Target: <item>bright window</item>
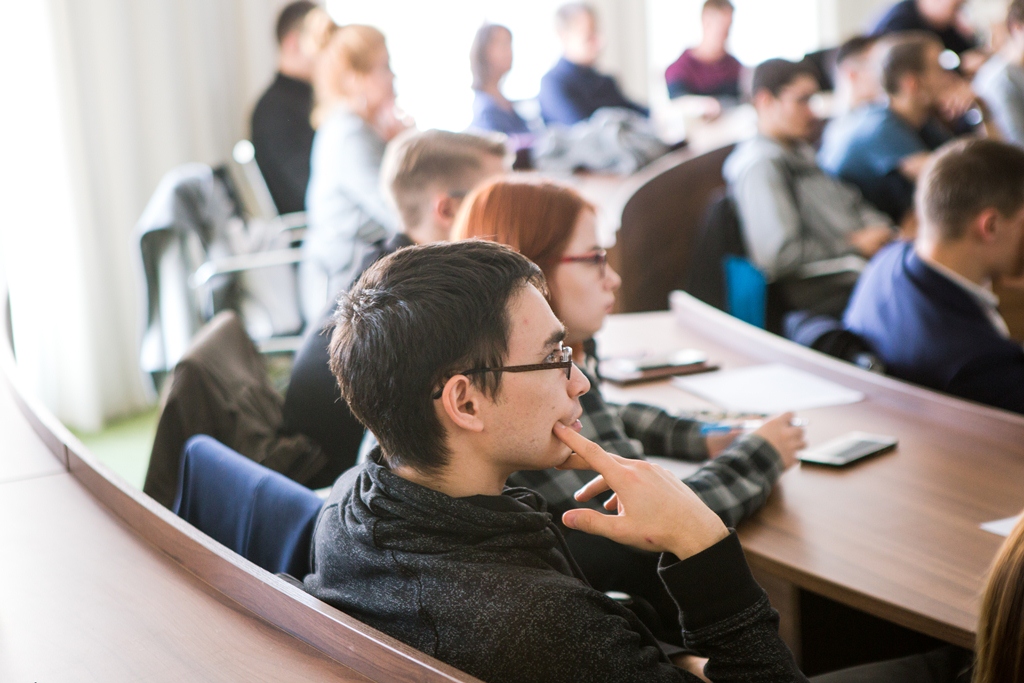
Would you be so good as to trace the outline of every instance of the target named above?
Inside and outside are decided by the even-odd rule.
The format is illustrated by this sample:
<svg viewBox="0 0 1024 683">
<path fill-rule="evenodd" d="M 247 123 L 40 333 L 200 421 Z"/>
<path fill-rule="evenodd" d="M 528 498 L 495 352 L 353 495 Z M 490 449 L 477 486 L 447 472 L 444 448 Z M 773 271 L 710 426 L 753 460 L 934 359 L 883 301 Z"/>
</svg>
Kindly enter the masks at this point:
<svg viewBox="0 0 1024 683">
<path fill-rule="evenodd" d="M 394 72 L 399 105 L 416 119 L 418 127 L 464 130 L 472 119 L 472 98 L 469 53 L 475 32 L 485 21 L 505 25 L 512 30 L 514 65 L 504 84 L 505 95 L 513 100 L 536 97 L 541 77 L 557 60 L 560 53 L 553 22 L 554 11 L 564 0 L 447 0 L 443 3 L 403 0 L 356 3 L 346 0 L 328 0 L 327 9 L 336 22 L 368 24 L 379 28 L 386 36 Z"/>
<path fill-rule="evenodd" d="M 769 58 L 780 57 L 796 60 L 801 59 L 806 53 L 820 49 L 819 4 L 818 0 L 788 0 L 784 2 L 767 2 L 763 0 L 732 0 L 735 10 L 729 46 L 731 53 L 746 66 L 752 67 Z M 677 59 L 684 49 L 698 44 L 701 37 L 701 11 L 704 0 L 647 0 L 648 50 L 651 95 L 654 100 L 657 93 L 665 100 L 664 69 Z"/>
</svg>

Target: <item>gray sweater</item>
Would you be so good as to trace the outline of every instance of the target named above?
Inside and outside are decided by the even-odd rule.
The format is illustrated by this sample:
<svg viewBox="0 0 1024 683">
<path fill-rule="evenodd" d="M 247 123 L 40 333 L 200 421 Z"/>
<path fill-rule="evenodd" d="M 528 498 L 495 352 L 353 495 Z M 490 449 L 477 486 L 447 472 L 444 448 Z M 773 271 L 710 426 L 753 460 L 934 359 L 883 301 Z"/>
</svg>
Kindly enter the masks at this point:
<svg viewBox="0 0 1024 683">
<path fill-rule="evenodd" d="M 349 471 L 338 480 L 317 522 L 311 553 L 312 573 L 304 579 L 307 591 L 371 626 L 487 682 L 697 681 L 695 677 L 673 666 L 651 634 L 631 612 L 587 585 L 539 496 L 528 489 L 506 489 L 503 495 L 455 499 L 403 479 L 370 461 Z M 715 681 L 806 681 L 777 632 L 778 616 L 750 574 L 734 533 L 728 538 L 684 562 L 665 554 L 658 572 L 683 613 L 686 645 L 710 659 L 705 673 Z"/>
<path fill-rule="evenodd" d="M 317 129 L 313 142 L 310 177 L 306 198 L 308 229 L 304 239 L 299 275 L 303 314 L 308 324 L 317 321 L 327 305 L 341 291 L 349 287 L 371 245 L 398 232 L 398 219 L 382 195 L 379 176 L 386 142 L 358 116 L 339 106 Z"/>
<path fill-rule="evenodd" d="M 989 107 L 993 119 L 999 131 L 1009 143 L 1024 146 L 1024 68 L 1019 64 L 1010 63 L 1003 55 L 996 55 L 991 58 L 979 69 L 972 84 L 975 91 Z"/>
<path fill-rule="evenodd" d="M 816 163 L 813 149 L 806 144 L 790 149 L 767 137 L 759 135 L 738 145 L 725 162 L 723 174 L 736 205 L 751 260 L 771 279 L 798 274 L 802 265 L 857 253 L 847 240 L 851 232 L 873 225 L 891 225 L 889 218 L 869 204 L 855 187 L 826 174 Z"/>
</svg>

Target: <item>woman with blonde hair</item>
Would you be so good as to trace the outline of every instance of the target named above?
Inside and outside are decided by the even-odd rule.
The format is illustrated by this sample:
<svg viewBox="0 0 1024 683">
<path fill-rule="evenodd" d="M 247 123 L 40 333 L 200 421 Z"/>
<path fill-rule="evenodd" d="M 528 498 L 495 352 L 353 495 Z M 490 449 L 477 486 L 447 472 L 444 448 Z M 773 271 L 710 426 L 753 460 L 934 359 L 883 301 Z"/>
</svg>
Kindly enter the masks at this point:
<svg viewBox="0 0 1024 683">
<path fill-rule="evenodd" d="M 324 309 L 350 282 L 370 246 L 398 232 L 398 220 L 382 195 L 378 178 L 386 142 L 407 126 L 396 112 L 392 73 L 384 35 L 374 27 L 359 25 L 337 26 L 322 9 L 309 12 L 305 34 L 309 50 L 317 54 L 313 71 L 314 105 L 311 122 L 316 130 L 311 157 L 310 180 L 306 198 L 308 224 L 299 276 L 303 311 L 307 322 L 318 320 Z"/>
<path fill-rule="evenodd" d="M 684 481 L 731 527 L 761 507 L 781 472 L 795 461 L 795 452 L 803 446 L 803 429 L 791 426 L 789 414 L 769 420 L 757 432 L 735 439 L 736 434 L 703 436 L 700 422 L 672 416 L 655 407 L 636 404 L 622 406 L 605 403 L 598 386 L 593 338 L 613 308 L 620 279 L 597 240 L 595 208 L 572 189 L 553 182 L 504 178 L 479 186 L 464 201 L 452 232 L 452 239 L 480 238 L 510 245 L 535 262 L 545 274 L 551 307 L 567 327 L 566 345 L 573 348 L 573 359 L 591 382 L 591 390 L 580 398 L 582 434 L 609 452 L 631 458 L 658 455 L 693 461 L 715 458 Z M 591 585 L 602 591 L 622 591 L 647 600 L 656 610 L 659 620 L 648 624 L 664 642 L 678 642 L 678 611 L 657 576 L 657 555 L 619 545 L 601 537 L 566 529 L 564 538 Z M 583 506 L 572 495 L 590 479 L 590 473 L 549 470 L 515 473 L 509 480 L 509 486 L 523 486 L 541 493 L 556 521 L 568 509 Z"/>
</svg>

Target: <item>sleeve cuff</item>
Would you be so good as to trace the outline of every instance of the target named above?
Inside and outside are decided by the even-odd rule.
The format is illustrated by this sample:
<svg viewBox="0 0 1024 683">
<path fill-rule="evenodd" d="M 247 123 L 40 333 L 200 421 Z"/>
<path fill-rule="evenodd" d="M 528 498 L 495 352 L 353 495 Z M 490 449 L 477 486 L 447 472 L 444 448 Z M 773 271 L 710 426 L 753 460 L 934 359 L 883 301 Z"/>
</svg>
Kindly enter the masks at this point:
<svg viewBox="0 0 1024 683">
<path fill-rule="evenodd" d="M 750 607 L 763 598 L 764 592 L 754 579 L 746 562 L 743 551 L 735 531 L 731 531 L 728 537 L 684 561 L 668 553 L 663 554 L 659 564 L 659 575 L 678 606 L 682 615 L 686 630 L 693 631 L 721 621 Z"/>
</svg>

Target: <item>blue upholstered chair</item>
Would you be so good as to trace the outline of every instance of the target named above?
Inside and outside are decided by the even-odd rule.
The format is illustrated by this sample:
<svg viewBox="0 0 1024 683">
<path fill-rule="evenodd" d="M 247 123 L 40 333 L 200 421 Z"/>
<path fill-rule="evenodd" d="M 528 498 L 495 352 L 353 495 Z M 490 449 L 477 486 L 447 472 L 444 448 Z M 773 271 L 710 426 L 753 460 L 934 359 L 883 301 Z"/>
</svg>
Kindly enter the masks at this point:
<svg viewBox="0 0 1024 683">
<path fill-rule="evenodd" d="M 271 573 L 285 573 L 300 579 L 309 572 L 309 551 L 313 528 L 323 502 L 312 490 L 239 454 L 209 436 L 201 435 L 190 438 L 183 449 L 176 498 L 172 509 L 178 515 L 214 539 Z"/>
</svg>

